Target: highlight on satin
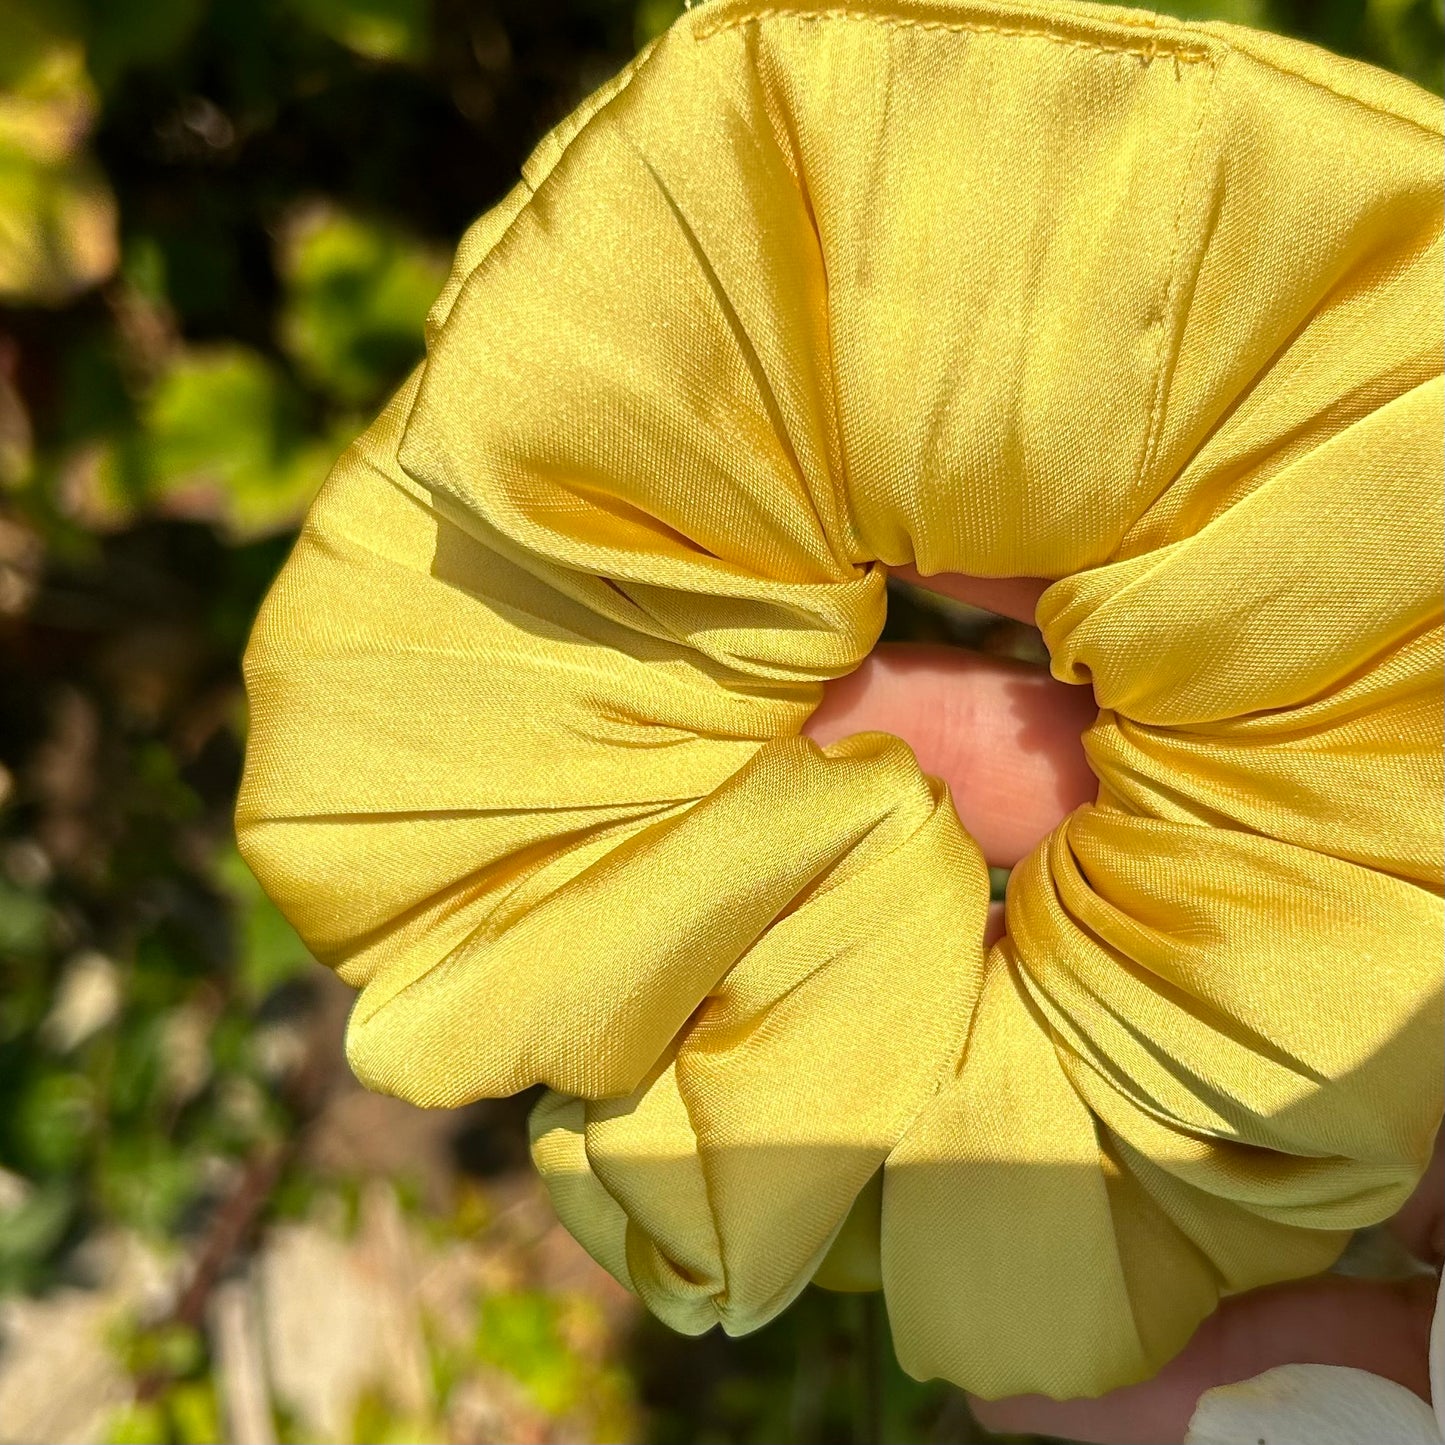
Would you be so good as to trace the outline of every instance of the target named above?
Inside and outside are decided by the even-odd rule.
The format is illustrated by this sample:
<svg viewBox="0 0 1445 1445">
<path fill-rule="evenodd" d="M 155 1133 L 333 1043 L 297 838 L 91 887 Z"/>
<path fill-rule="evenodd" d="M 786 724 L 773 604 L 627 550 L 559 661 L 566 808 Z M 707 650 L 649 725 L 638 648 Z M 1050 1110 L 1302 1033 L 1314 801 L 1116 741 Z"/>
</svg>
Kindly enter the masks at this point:
<svg viewBox="0 0 1445 1445">
<path fill-rule="evenodd" d="M 334 469 L 260 615 L 246 658 L 252 729 L 236 824 L 245 858 L 318 957 L 359 990 L 346 1047 L 365 1084 L 440 1107 L 547 1086 L 533 1117 L 533 1153 L 563 1222 L 601 1263 L 679 1331 L 757 1329 L 810 1283 L 883 1291 L 901 1365 L 988 1396 L 1096 1394 L 1156 1372 L 1224 1295 L 1327 1268 L 1355 1229 L 1391 1215 L 1421 1176 L 1442 1114 L 1442 118 L 1439 100 L 1383 72 L 1271 35 L 1093 5 L 916 0 L 838 7 L 717 0 L 692 11 L 541 143 L 512 193 L 470 229 L 429 323 L 426 361 Z M 1036 611 L 1056 679 L 1092 689 L 1098 712 L 1083 741 L 1099 788 L 1013 871 L 1003 939 L 986 948 L 987 869 L 943 786 L 898 738 L 873 731 L 820 745 L 802 733 L 828 682 L 857 668 L 880 634 L 888 569 L 1047 580 Z"/>
</svg>

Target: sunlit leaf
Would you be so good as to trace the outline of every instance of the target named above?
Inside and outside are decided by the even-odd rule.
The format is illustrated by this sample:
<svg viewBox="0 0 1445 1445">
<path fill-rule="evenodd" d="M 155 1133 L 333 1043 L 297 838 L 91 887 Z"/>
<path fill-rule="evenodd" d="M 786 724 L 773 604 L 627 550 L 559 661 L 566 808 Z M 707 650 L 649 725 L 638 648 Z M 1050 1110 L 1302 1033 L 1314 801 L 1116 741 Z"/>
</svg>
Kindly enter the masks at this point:
<svg viewBox="0 0 1445 1445">
<path fill-rule="evenodd" d="M 144 425 L 151 442 L 151 459 L 158 487 L 169 492 L 208 482 L 224 485 L 273 471 L 299 429 L 299 419 L 278 372 L 263 356 L 242 346 L 227 346 L 189 352 L 165 376 L 145 408 Z"/>
<path fill-rule="evenodd" d="M 303 375 L 339 402 L 351 405 L 369 404 L 398 383 L 422 350 L 422 323 L 444 280 L 447 266 L 440 254 L 395 230 L 323 207 L 313 207 L 295 216 L 287 228 L 277 261 L 287 287 L 281 320 L 281 340 Z"/>
<path fill-rule="evenodd" d="M 115 204 L 105 177 L 84 151 L 96 104 L 80 40 L 63 26 L 63 12 L 5 0 L 0 19 L 4 42 L 0 49 L 0 301 L 57 304 L 111 274 L 117 261 Z"/>
<path fill-rule="evenodd" d="M 565 1342 L 559 1324 L 560 1302 L 555 1298 L 532 1290 L 489 1295 L 481 1301 L 477 1345 L 479 1357 L 514 1377 L 523 1385 L 539 1408 L 551 1414 L 563 1414 L 578 1403 L 585 1380 L 581 1363 Z"/>
<path fill-rule="evenodd" d="M 1271 24 L 1269 0 L 1156 0 L 1149 8 L 1165 14 L 1188 20 L 1212 20 L 1259 27 Z"/>
<path fill-rule="evenodd" d="M 215 521 L 240 534 L 256 533 L 293 523 L 314 493 L 340 448 L 340 438 L 322 439 L 304 432 L 300 400 L 279 368 L 255 350 L 235 345 L 187 350 L 176 360 L 142 408 L 143 464 L 147 496 L 169 514 Z"/>
<path fill-rule="evenodd" d="M 94 1091 L 89 1079 L 83 1074 L 59 1069 L 36 1072 L 19 1100 L 14 1123 L 14 1131 L 28 1164 L 38 1171 L 61 1172 L 73 1166 L 83 1154 L 95 1123 Z"/>
<path fill-rule="evenodd" d="M 1368 30 L 1382 52 L 1382 59 L 1392 67 L 1438 93 L 1445 82 L 1445 5 L 1439 0 L 1367 0 L 1366 9 Z"/>
<path fill-rule="evenodd" d="M 683 0 L 639 0 L 634 15 L 634 30 L 637 44 L 641 46 L 660 35 L 672 25 L 685 10 Z"/>
<path fill-rule="evenodd" d="M 114 1328 L 110 1340 L 111 1347 L 128 1374 L 136 1377 L 157 1374 L 180 1379 L 201 1372 L 205 1362 L 205 1344 L 197 1329 L 173 1322 L 149 1326 L 137 1319 L 121 1319 Z"/>
<path fill-rule="evenodd" d="M 170 1445 L 170 1430 L 166 1411 L 162 1404 L 153 1401 L 130 1403 L 118 1410 L 109 1422 L 106 1431 L 106 1445 Z"/>
<path fill-rule="evenodd" d="M 30 892 L 20 889 L 0 876 L 0 954 L 29 955 L 37 953 L 43 946 L 48 932 L 49 912 L 43 900 Z"/>
<path fill-rule="evenodd" d="M 258 1002 L 276 987 L 306 972 L 314 963 L 304 943 L 262 889 L 234 846 L 228 848 L 219 855 L 215 870 L 217 880 L 232 901 L 237 924 L 239 981 L 247 997 Z"/>
<path fill-rule="evenodd" d="M 415 61 L 425 57 L 428 37 L 428 6 L 425 0 L 290 0 L 297 15 L 317 30 L 358 54 L 374 60 Z"/>
<path fill-rule="evenodd" d="M 217 1445 L 224 1439 L 218 1402 L 214 1385 L 210 1380 L 198 1380 L 180 1383 L 167 1392 L 166 1402 L 169 1410 L 177 1445 Z"/>
</svg>

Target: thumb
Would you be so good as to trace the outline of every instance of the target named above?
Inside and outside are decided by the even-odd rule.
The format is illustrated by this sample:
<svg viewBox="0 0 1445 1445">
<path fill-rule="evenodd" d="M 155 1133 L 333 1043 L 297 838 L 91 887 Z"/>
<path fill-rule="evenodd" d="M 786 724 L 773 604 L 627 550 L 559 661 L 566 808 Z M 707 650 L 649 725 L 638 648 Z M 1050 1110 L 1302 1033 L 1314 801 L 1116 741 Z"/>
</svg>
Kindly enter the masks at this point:
<svg viewBox="0 0 1445 1445">
<path fill-rule="evenodd" d="M 1024 1396 L 989 1402 L 969 1399 L 975 1416 L 990 1432 L 1033 1433 L 1119 1445 L 1165 1445 L 1182 1440 L 1200 1396 L 1211 1388 L 1248 1379 L 1281 1365 L 1299 1363 L 1349 1366 L 1383 1376 L 1429 1399 L 1428 1340 L 1437 1282 L 1429 1277 L 1393 1282 L 1324 1276 L 1231 1297 L 1202 1325 L 1183 1352 L 1152 1379 L 1093 1399 L 1058 1401 L 1042 1396 Z"/>
</svg>

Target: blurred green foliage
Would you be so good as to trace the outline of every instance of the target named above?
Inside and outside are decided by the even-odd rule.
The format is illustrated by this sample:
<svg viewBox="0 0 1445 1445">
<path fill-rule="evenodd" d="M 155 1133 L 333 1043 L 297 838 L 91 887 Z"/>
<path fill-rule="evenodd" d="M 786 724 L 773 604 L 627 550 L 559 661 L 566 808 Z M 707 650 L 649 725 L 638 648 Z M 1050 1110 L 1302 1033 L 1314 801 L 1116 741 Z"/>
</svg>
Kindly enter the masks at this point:
<svg viewBox="0 0 1445 1445">
<path fill-rule="evenodd" d="M 414 357 L 419 328 L 445 277 L 446 265 L 441 254 L 426 249 L 396 229 L 325 210 L 297 219 L 281 255 L 281 272 L 286 292 L 280 319 L 282 343 L 308 382 L 343 402 L 364 405 L 390 385 Z"/>
<path fill-rule="evenodd" d="M 271 1026 L 306 1003 L 306 950 L 242 866 L 229 833 L 245 723 L 238 664 L 249 620 L 329 462 L 421 353 L 421 325 L 463 226 L 506 190 L 534 140 L 681 11 L 666 0 L 0 0 L 0 991 L 0 1292 L 42 1290 L 59 1278 L 76 1244 L 108 1224 L 192 1246 L 248 1161 L 294 1134 L 308 1105 Z M 563 1303 L 527 1290 L 490 1297 L 477 1323 L 475 1356 L 514 1379 L 542 1410 L 564 1417 L 580 1396 L 644 1400 L 658 1442 L 975 1438 L 955 1395 L 902 1378 L 862 1300 L 807 1299 L 750 1341 L 684 1341 L 646 1324 L 630 1378 L 586 1371 L 567 1345 Z M 1179 0 L 1169 11 L 1279 29 L 1392 68 L 1439 92 L 1442 82 L 1442 0 Z M 138 1378 L 159 1371 L 169 1383 L 116 1420 L 116 1441 L 221 1439 L 202 1336 L 180 1329 L 135 1336 L 117 1346 Z M 412 1438 L 381 1401 L 364 1402 L 356 1439 Z M 897 609 L 893 634 L 943 635 L 922 609 Z M 273 1191 L 274 1208 L 310 1196 L 294 1164 Z"/>
</svg>

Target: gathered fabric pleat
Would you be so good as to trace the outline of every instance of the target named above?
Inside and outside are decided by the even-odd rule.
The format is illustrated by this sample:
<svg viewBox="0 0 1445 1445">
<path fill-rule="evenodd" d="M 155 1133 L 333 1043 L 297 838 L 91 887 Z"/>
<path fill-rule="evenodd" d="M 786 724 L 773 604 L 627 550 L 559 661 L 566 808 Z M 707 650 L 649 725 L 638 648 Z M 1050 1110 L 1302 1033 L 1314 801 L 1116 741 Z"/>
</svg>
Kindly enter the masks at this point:
<svg viewBox="0 0 1445 1445">
<path fill-rule="evenodd" d="M 1272 36 L 1086 4 L 886 0 L 850 8 L 719 0 L 691 12 L 539 146 L 514 193 L 469 232 L 429 323 L 427 359 L 334 469 L 262 611 L 245 660 L 252 726 L 236 825 L 245 858 L 318 957 L 359 990 L 346 1047 L 365 1084 L 434 1107 L 547 1086 L 533 1117 L 533 1152 L 563 1221 L 597 1259 L 676 1329 L 750 1331 L 813 1282 L 883 1291 L 901 1363 L 983 1393 L 1095 1394 L 1157 1371 L 1225 1294 L 1327 1267 L 1353 1231 L 1398 1209 L 1424 1169 L 1442 1113 L 1442 121 L 1439 101 L 1384 73 Z M 1084 742 L 1100 788 L 1013 872 L 1004 940 L 985 951 L 988 870 L 947 795 L 900 740 L 873 732 L 821 747 L 799 735 L 828 682 L 858 666 L 881 631 L 889 567 L 1050 579 L 1037 612 L 1056 678 L 1093 689 L 1101 711 Z"/>
</svg>

